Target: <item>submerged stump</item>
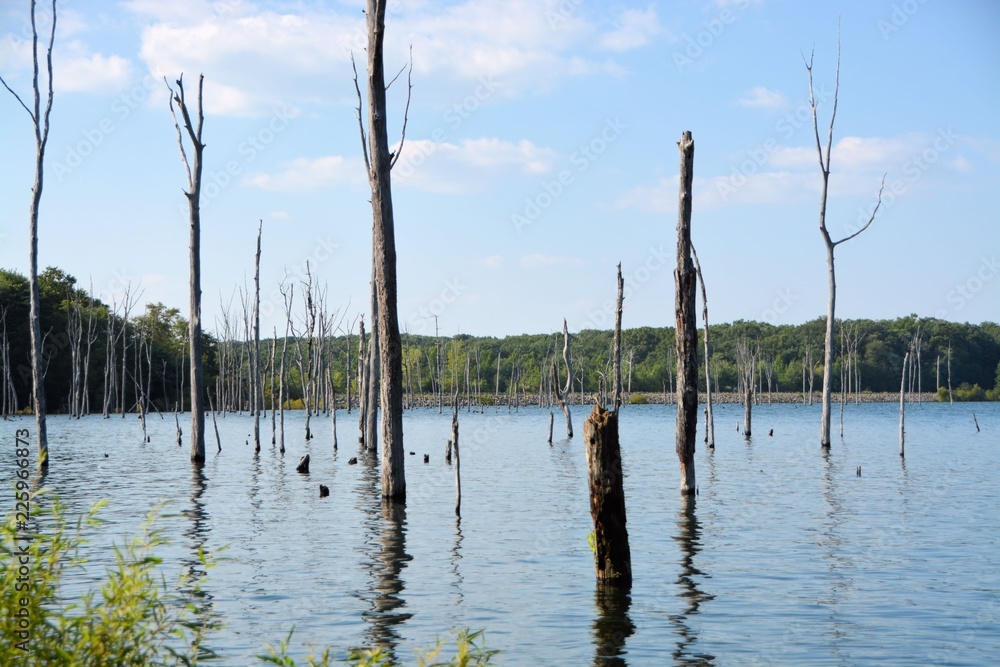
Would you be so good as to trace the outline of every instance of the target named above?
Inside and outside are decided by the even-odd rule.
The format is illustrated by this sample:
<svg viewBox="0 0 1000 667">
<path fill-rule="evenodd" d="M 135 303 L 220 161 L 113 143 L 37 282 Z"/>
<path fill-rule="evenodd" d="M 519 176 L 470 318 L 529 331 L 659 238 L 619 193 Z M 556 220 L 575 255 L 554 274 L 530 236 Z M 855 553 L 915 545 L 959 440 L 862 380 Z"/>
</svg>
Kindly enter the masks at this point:
<svg viewBox="0 0 1000 667">
<path fill-rule="evenodd" d="M 596 404 L 584 424 L 584 435 L 586 451 L 591 514 L 594 525 L 595 564 L 598 583 L 629 588 L 632 582 L 630 551 L 627 532 L 617 414 Z"/>
</svg>

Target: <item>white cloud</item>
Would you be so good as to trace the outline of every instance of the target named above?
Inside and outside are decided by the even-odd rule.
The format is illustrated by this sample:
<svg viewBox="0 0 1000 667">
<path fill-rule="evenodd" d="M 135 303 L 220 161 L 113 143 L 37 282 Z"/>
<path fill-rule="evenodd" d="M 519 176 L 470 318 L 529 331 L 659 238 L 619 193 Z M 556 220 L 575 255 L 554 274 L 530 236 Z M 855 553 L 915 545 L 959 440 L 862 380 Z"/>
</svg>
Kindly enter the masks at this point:
<svg viewBox="0 0 1000 667">
<path fill-rule="evenodd" d="M 99 53 L 86 56 L 54 59 L 54 88 L 60 91 L 75 92 L 104 92 L 121 90 L 127 86 L 132 78 L 132 66 L 128 60 L 118 55 L 105 56 Z"/>
<path fill-rule="evenodd" d="M 181 72 L 206 72 L 206 87 L 212 82 L 242 95 L 230 94 L 234 104 L 213 106 L 206 94 L 206 108 L 215 113 L 250 115 L 264 114 L 277 103 L 337 103 L 350 89 L 350 54 L 363 54 L 366 43 L 364 16 L 359 8 L 264 10 L 237 0 L 162 2 L 155 0 L 132 0 L 125 6 L 149 23 L 143 32 L 140 54 L 150 71 L 172 77 Z M 582 18 L 583 12 L 570 12 L 553 27 L 550 16 L 560 11 L 561 0 L 470 0 L 445 7 L 431 3 L 399 6 L 387 16 L 386 68 L 408 61 L 410 45 L 413 50 L 413 77 L 425 91 L 444 85 L 447 91 L 433 96 L 438 99 L 463 98 L 484 79 L 496 80 L 497 95 L 508 97 L 551 89 L 560 79 L 602 73 L 620 76 L 622 69 L 616 62 L 589 58 L 598 40 L 596 27 Z M 606 49 L 621 50 L 641 45 L 657 28 L 654 10 L 623 12 L 620 28 L 600 40 Z"/>
<path fill-rule="evenodd" d="M 601 36 L 598 42 L 600 48 L 611 51 L 626 51 L 644 46 L 655 35 L 661 31 L 656 12 L 653 6 L 649 6 L 646 10 L 630 9 L 623 11 L 620 17 L 616 22 L 616 30 Z"/>
<path fill-rule="evenodd" d="M 581 258 L 551 255 L 547 255 L 543 253 L 536 253 L 520 257 L 520 264 L 522 268 L 530 269 L 547 268 L 557 266 L 582 266 L 590 263 Z"/>
<path fill-rule="evenodd" d="M 756 86 L 742 96 L 738 101 L 738 105 L 749 108 L 759 108 L 767 110 L 779 110 L 787 107 L 787 101 L 783 95 L 778 91 L 774 91 L 762 86 Z"/>
<path fill-rule="evenodd" d="M 245 175 L 242 181 L 243 185 L 270 191 L 293 192 L 309 192 L 328 187 L 339 185 L 355 185 L 364 182 L 364 167 L 360 159 L 346 158 L 339 156 L 326 156 L 312 159 L 303 157 L 282 163 L 283 170 L 275 174 L 259 173 Z"/>
<path fill-rule="evenodd" d="M 487 257 L 479 261 L 480 265 L 491 269 L 500 268 L 504 263 L 504 256 L 496 254 Z"/>
<path fill-rule="evenodd" d="M 961 173 L 968 173 L 972 168 L 970 161 L 960 154 L 953 159 L 947 162 L 947 166 L 952 169 Z"/>
<path fill-rule="evenodd" d="M 550 171 L 557 156 L 553 150 L 538 146 L 527 140 L 511 142 L 495 138 L 463 139 L 459 143 L 439 142 L 425 139 L 407 140 L 393 171 L 393 180 L 401 185 L 442 193 L 456 194 L 483 191 L 500 178 L 512 175 L 536 175 Z"/>
</svg>

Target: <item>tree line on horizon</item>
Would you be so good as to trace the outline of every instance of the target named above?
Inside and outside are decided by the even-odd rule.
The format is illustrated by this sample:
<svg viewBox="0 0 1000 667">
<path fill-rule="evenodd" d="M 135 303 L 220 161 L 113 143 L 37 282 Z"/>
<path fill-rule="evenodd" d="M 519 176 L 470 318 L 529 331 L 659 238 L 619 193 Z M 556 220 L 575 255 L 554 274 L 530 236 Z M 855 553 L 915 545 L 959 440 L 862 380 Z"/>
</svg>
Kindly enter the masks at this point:
<svg viewBox="0 0 1000 667">
<path fill-rule="evenodd" d="M 159 303 L 138 304 L 139 293 L 126 296 L 121 303 L 106 304 L 78 286 L 75 277 L 51 266 L 40 274 L 41 318 L 46 324 L 43 349 L 47 402 L 51 411 L 71 415 L 190 410 L 188 362 L 188 323 L 178 310 Z M 832 382 L 837 392 L 897 392 L 905 353 L 912 350 L 911 391 L 931 392 L 952 387 L 958 399 L 1000 398 L 1000 326 L 996 323 L 965 324 L 912 315 L 893 319 L 838 321 L 838 352 Z M 549 396 L 551 389 L 550 367 L 562 351 L 562 333 L 552 332 L 501 337 L 461 335 L 441 337 L 403 333 L 403 389 L 411 406 L 417 395 L 430 395 L 447 404 L 456 392 L 479 403 L 492 403 L 512 395 Z M 733 392 L 740 387 L 741 354 L 753 353 L 758 401 L 771 392 L 808 392 L 821 385 L 824 317 L 797 325 L 778 325 L 750 320 L 710 325 L 709 359 L 714 391 Z M 320 325 L 311 333 L 293 324 L 289 337 L 276 333 L 261 340 L 264 408 L 275 404 L 281 349 L 286 348 L 284 407 L 301 409 L 306 391 L 313 397 L 310 411 L 328 410 L 334 399 L 340 407 L 358 404 L 358 337 L 344 321 L 334 322 L 320 302 Z M 249 411 L 251 367 L 248 309 L 227 310 L 216 332 L 203 332 L 206 398 L 220 411 Z M 17 272 L 0 269 L 0 409 L 5 416 L 30 407 L 31 378 L 28 341 L 28 280 Z M 675 328 L 642 326 L 622 331 L 622 382 L 626 394 L 675 392 Z M 610 392 L 612 331 L 587 329 L 571 335 L 572 393 L 586 395 Z M 704 359 L 699 359 L 699 381 L 704 391 Z M 305 353 L 310 338 L 314 341 L 312 356 Z"/>
</svg>

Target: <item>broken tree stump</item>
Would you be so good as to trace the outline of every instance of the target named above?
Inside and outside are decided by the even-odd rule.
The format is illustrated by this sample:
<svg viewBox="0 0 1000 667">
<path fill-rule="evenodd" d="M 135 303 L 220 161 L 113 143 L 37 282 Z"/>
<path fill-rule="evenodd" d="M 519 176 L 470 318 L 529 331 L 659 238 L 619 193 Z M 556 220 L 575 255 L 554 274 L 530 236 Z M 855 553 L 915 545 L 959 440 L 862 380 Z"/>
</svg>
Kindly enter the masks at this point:
<svg viewBox="0 0 1000 667">
<path fill-rule="evenodd" d="M 296 472 L 307 474 L 309 473 L 309 468 L 310 456 L 307 454 L 301 458 L 296 468 Z"/>
<path fill-rule="evenodd" d="M 586 452 L 591 513 L 594 525 L 596 575 L 599 583 L 628 588 L 632 582 L 630 552 L 626 522 L 626 514 L 619 440 L 617 414 L 596 404 L 584 424 L 584 435 Z"/>
</svg>

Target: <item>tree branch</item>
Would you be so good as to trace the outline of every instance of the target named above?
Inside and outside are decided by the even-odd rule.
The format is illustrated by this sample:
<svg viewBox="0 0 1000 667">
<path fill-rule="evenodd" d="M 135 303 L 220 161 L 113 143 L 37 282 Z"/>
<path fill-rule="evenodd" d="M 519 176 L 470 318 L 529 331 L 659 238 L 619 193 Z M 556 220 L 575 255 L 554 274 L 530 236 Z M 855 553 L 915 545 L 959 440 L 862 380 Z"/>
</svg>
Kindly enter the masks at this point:
<svg viewBox="0 0 1000 667">
<path fill-rule="evenodd" d="M 405 135 L 408 119 L 408 111 L 410 103 L 412 90 L 412 83 L 411 79 L 412 73 L 412 43 L 410 49 L 410 58 L 408 76 L 407 81 L 408 85 L 407 98 L 404 113 L 404 117 L 399 145 L 395 154 L 390 161 L 390 171 L 402 153 L 405 140 Z M 397 79 L 400 74 L 397 74 Z"/>
<path fill-rule="evenodd" d="M 184 146 L 183 137 L 174 107 L 175 98 L 182 105 L 181 97 L 176 94 L 169 84 L 164 75 L 164 80 L 169 92 L 168 98 L 170 111 L 173 119 L 178 139 L 178 143 L 183 165 L 185 167 L 188 178 L 188 185 L 189 189 L 193 190 L 193 180 L 189 161 Z M 177 79 L 179 84 L 181 79 Z"/>
<path fill-rule="evenodd" d="M 9 86 L 2 76 L 0 76 L 0 82 L 13 96 L 17 101 L 22 106 L 32 119 L 33 124 L 36 123 L 35 117 L 30 109 L 23 101 L 17 93 L 13 90 Z"/>
<path fill-rule="evenodd" d="M 43 128 L 41 133 L 40 142 L 43 147 L 47 140 L 49 129 L 49 119 L 53 101 L 53 74 L 52 55 L 56 26 L 56 0 L 52 0 L 52 23 L 50 33 L 50 37 L 47 49 L 47 63 L 48 85 L 46 107 L 43 118 Z"/>
<path fill-rule="evenodd" d="M 884 173 L 881 183 L 876 205 L 867 221 L 860 229 L 846 237 L 837 241 L 833 242 L 833 247 L 852 239 L 856 237 L 866 230 L 873 222 L 881 204 L 882 192 L 883 194 L 886 175 Z"/>
<path fill-rule="evenodd" d="M 351 58 L 352 68 L 354 72 L 354 83 L 358 99 L 358 105 L 356 109 L 356 115 L 358 122 L 363 151 L 363 155 L 366 168 L 366 173 L 370 184 L 372 179 L 371 172 L 371 168 L 367 144 L 367 138 L 362 117 L 362 96 L 358 82 L 358 77 L 355 60 L 352 51 Z"/>
</svg>

